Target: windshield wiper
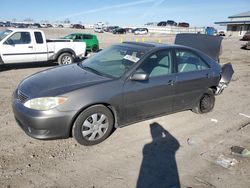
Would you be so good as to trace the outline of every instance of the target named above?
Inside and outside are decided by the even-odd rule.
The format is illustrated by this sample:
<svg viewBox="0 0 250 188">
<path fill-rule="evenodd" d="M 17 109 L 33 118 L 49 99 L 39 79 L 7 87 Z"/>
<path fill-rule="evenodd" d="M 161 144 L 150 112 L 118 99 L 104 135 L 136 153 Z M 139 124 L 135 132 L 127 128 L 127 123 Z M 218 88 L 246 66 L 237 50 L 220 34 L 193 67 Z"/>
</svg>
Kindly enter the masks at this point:
<svg viewBox="0 0 250 188">
<path fill-rule="evenodd" d="M 86 66 L 82 66 L 84 65 L 80 66 L 84 69 L 96 74 L 101 76 L 105 77 L 114 78 L 112 76 L 102 73 L 93 68 Z"/>
<path fill-rule="evenodd" d="M 100 75 L 100 72 L 90 67 L 86 66 L 82 66 L 82 68 L 89 71 L 97 74 Z"/>
</svg>

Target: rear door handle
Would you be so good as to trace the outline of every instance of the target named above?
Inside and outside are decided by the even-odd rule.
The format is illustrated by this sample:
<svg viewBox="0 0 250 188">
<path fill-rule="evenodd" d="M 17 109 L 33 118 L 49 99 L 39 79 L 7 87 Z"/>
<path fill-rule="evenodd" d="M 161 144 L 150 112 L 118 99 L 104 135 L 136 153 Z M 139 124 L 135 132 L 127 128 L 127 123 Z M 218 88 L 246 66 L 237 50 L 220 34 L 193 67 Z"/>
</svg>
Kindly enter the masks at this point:
<svg viewBox="0 0 250 188">
<path fill-rule="evenodd" d="M 208 78 L 210 78 L 211 77 L 209 73 L 207 73 L 206 76 Z"/>
</svg>

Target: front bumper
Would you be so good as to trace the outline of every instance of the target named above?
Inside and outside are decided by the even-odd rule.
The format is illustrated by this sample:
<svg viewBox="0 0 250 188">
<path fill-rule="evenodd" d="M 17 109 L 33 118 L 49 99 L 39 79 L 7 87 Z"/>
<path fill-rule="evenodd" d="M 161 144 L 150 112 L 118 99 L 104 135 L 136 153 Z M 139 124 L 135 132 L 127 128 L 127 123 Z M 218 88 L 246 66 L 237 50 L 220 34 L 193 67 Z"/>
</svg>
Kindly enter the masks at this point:
<svg viewBox="0 0 250 188">
<path fill-rule="evenodd" d="M 39 139 L 49 139 L 68 138 L 70 135 L 71 127 L 73 118 L 76 113 L 76 111 L 72 111 L 62 112 L 57 110 L 56 108 L 48 111 L 39 111 L 30 109 L 25 107 L 17 98 L 14 92 L 13 96 L 12 103 L 13 112 L 16 120 L 20 127 L 24 130 L 26 134 L 34 138 Z"/>
</svg>

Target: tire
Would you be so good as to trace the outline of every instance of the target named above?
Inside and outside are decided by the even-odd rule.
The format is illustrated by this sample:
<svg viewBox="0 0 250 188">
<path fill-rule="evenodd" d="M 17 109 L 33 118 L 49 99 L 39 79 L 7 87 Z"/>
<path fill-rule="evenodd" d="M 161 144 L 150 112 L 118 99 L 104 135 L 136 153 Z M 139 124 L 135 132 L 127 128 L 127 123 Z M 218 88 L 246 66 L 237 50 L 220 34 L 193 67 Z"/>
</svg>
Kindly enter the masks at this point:
<svg viewBox="0 0 250 188">
<path fill-rule="evenodd" d="M 111 111 L 106 107 L 102 105 L 97 105 L 90 107 L 82 112 L 83 113 L 80 113 L 76 119 L 72 129 L 72 134 L 75 139 L 79 144 L 87 146 L 95 145 L 105 140 L 111 133 L 113 129 L 114 123 L 114 117 Z"/>
<path fill-rule="evenodd" d="M 99 49 L 97 45 L 93 45 L 92 50 L 92 52 L 97 52 Z"/>
<path fill-rule="evenodd" d="M 61 65 L 72 64 L 74 60 L 72 54 L 68 53 L 62 53 L 58 58 L 58 64 Z"/>
<path fill-rule="evenodd" d="M 201 97 L 197 103 L 197 105 L 191 110 L 195 113 L 200 114 L 207 113 L 213 110 L 215 103 L 215 97 L 214 92 L 213 90 L 209 88 Z"/>
</svg>

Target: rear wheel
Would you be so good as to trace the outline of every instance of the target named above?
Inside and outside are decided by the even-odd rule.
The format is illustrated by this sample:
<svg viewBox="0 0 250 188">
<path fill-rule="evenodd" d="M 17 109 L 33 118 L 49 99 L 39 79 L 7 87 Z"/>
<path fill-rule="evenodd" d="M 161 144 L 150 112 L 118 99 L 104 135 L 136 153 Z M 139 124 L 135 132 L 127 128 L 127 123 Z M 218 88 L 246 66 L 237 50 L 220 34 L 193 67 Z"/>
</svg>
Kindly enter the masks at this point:
<svg viewBox="0 0 250 188">
<path fill-rule="evenodd" d="M 98 46 L 97 45 L 93 45 L 92 50 L 92 52 L 97 52 L 98 50 Z"/>
<path fill-rule="evenodd" d="M 64 65 L 73 63 L 73 58 L 72 54 L 68 53 L 63 53 L 59 56 L 58 60 L 58 64 L 60 65 Z"/>
<path fill-rule="evenodd" d="M 72 131 L 73 136 L 79 144 L 88 146 L 97 144 L 103 141 L 110 135 L 113 128 L 114 120 L 113 114 L 112 113 L 109 109 L 102 105 L 95 105 L 83 111 L 77 118 L 74 124 Z"/>
<path fill-rule="evenodd" d="M 202 96 L 199 100 L 197 104 L 192 110 L 194 112 L 200 114 L 207 113 L 213 110 L 215 102 L 215 96 L 213 90 L 209 88 Z"/>
</svg>

